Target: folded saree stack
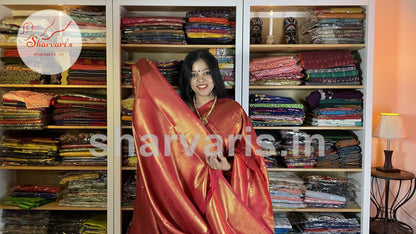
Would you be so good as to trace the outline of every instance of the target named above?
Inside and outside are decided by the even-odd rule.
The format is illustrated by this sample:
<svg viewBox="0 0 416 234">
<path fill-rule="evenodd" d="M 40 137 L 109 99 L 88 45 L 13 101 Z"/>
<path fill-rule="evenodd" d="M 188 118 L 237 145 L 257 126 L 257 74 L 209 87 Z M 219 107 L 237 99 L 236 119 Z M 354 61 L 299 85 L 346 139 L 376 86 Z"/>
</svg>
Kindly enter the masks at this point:
<svg viewBox="0 0 416 234">
<path fill-rule="evenodd" d="M 107 85 L 106 79 L 107 71 L 106 62 L 106 52 L 98 50 L 82 50 L 77 60 L 70 68 L 68 72 L 68 77 L 67 77 L 69 85 Z"/>
<path fill-rule="evenodd" d="M 124 17 L 121 21 L 121 42 L 125 44 L 186 44 L 185 37 L 185 33 L 183 27 L 186 21 L 182 18 L 176 17 Z"/>
<path fill-rule="evenodd" d="M 2 212 L 1 220 L 3 224 L 0 230 L 2 234 L 3 233 L 31 233 L 44 234 L 51 233 L 48 230 L 48 225 L 51 211 L 39 210 L 24 210 L 20 209 L 16 210 L 7 209 L 3 209 Z M 57 232 L 51 232 L 54 233 L 59 233 Z"/>
<path fill-rule="evenodd" d="M 317 44 L 357 44 L 364 43 L 365 35 L 364 30 L 365 26 L 364 22 L 366 17 L 363 7 L 324 7 L 313 9 L 310 14 L 299 28 L 302 40 L 302 43 L 308 44 L 312 43 Z"/>
<path fill-rule="evenodd" d="M 250 94 L 250 103 L 249 108 L 250 118 L 254 126 L 269 126 L 292 125 L 302 125 L 304 120 L 304 115 L 303 104 L 298 103 L 289 97 L 276 96 L 260 94 Z"/>
<path fill-rule="evenodd" d="M 363 103 L 362 99 L 363 95 L 361 91 L 357 90 L 317 90 L 319 91 L 314 91 L 306 97 L 306 99 L 312 111 L 307 119 L 313 126 L 362 126 L 362 117 Z"/>
<path fill-rule="evenodd" d="M 62 165 L 77 166 L 105 166 L 107 163 L 107 156 L 105 151 L 101 148 L 99 148 L 91 143 L 91 139 L 95 136 L 103 136 L 99 138 L 104 138 L 105 135 L 101 132 L 84 132 L 67 132 L 62 134 L 58 138 L 60 145 L 59 152 L 59 156 L 62 157 Z M 97 140 L 95 142 L 102 144 L 106 144 L 106 142 Z"/>
<path fill-rule="evenodd" d="M 327 212 L 294 212 L 289 215 L 290 220 L 295 224 L 296 233 L 303 233 L 318 234 L 327 233 L 360 233 L 360 227 L 359 218 L 353 213 Z"/>
<path fill-rule="evenodd" d="M 190 44 L 232 44 L 234 40 L 235 36 L 235 26 L 234 19 L 235 17 L 233 12 L 227 9 L 200 9 L 196 10 L 193 10 L 186 13 L 187 22 L 185 26 L 186 36 L 186 41 Z"/>
<path fill-rule="evenodd" d="M 53 118 L 55 125 L 66 125 L 89 126 L 106 126 L 107 122 L 107 101 L 105 96 L 96 96 L 78 93 L 68 93 L 61 95 L 57 98 L 55 108 L 53 112 Z"/>
<path fill-rule="evenodd" d="M 26 66 L 23 62 L 21 58 L 17 49 L 6 49 L 2 51 L 1 62 L 2 60 L 3 65 L 0 69 L 0 84 L 40 84 L 42 81 L 42 75 L 34 71 Z M 35 59 L 37 58 L 32 58 Z"/>
<path fill-rule="evenodd" d="M 358 62 L 349 50 L 329 50 L 327 51 L 310 51 L 300 52 L 298 55 L 302 66 L 306 75 L 305 79 L 307 85 L 360 85 L 363 80 L 357 67 Z"/>
<path fill-rule="evenodd" d="M 299 58 L 296 56 L 274 56 L 272 57 L 264 57 L 251 59 L 249 67 L 250 84 L 255 85 L 299 85 L 303 83 L 302 80 L 304 76 L 302 72 L 303 69 L 299 62 Z"/>
<path fill-rule="evenodd" d="M 310 143 L 311 136 L 307 133 L 302 131 L 282 130 L 279 132 L 280 136 L 280 140 L 278 148 L 279 153 L 278 160 L 279 164 L 284 166 L 288 168 L 309 168 L 314 167 L 315 163 L 315 156 L 318 149 L 315 144 Z"/>
<path fill-rule="evenodd" d="M 16 43 L 17 39 L 17 35 L 20 27 L 23 23 L 25 21 L 26 17 L 4 17 L 0 22 L 0 43 Z"/>
<path fill-rule="evenodd" d="M 40 185 L 18 185 L 13 187 L 10 195 L 2 199 L 2 203 L 6 205 L 17 206 L 23 209 L 29 209 L 51 203 L 57 199 L 60 195 L 63 189 L 63 188 L 58 186 Z"/>
<path fill-rule="evenodd" d="M 105 234 L 107 233 L 107 215 L 103 213 L 102 214 L 98 214 L 91 217 L 83 223 L 82 227 L 79 231 L 79 233 L 84 234 L 82 233 L 88 234 L 86 233 Z"/>
<path fill-rule="evenodd" d="M 350 207 L 355 205 L 355 199 L 356 195 L 355 190 L 352 179 L 347 178 L 343 178 L 331 176 L 315 175 L 307 175 L 304 179 L 306 188 L 304 201 L 309 207 L 332 208 L 343 208 Z"/>
<path fill-rule="evenodd" d="M 159 70 L 163 76 L 168 82 L 170 84 L 173 86 L 176 85 L 178 85 L 178 79 L 180 71 L 179 62 L 176 60 L 170 60 L 172 61 L 162 62 L 156 62 L 156 65 Z"/>
<path fill-rule="evenodd" d="M 60 163 L 61 159 L 58 152 L 59 142 L 54 136 L 47 136 L 47 134 L 43 133 L 42 134 L 35 132 L 29 134 L 18 131 L 11 131 L 4 134 L 0 144 L 0 161 L 2 166 L 10 166 L 33 165 L 39 166 L 56 165 Z"/>
<path fill-rule="evenodd" d="M 53 104 L 57 95 L 52 93 L 42 93 L 25 90 L 19 90 L 15 91 L 10 91 L 2 96 L 3 105 L 0 105 L 0 128 L 4 129 L 21 130 L 27 130 L 42 129 L 46 125 L 50 123 L 51 117 L 51 112 L 50 108 Z"/>
<path fill-rule="evenodd" d="M 82 43 L 92 44 L 93 43 L 106 43 L 106 21 L 105 8 L 96 6 L 97 7 L 84 7 L 69 9 L 65 12 L 73 19 L 74 19 L 78 26 L 80 30 L 82 38 Z"/>
<path fill-rule="evenodd" d="M 275 212 L 273 213 L 274 227 L 274 234 L 287 233 L 289 233 L 291 230 L 292 232 L 292 226 L 287 216 L 286 212 Z"/>
<path fill-rule="evenodd" d="M 133 206 L 136 195 L 136 175 L 130 175 L 126 181 L 123 185 L 122 190 L 122 206 Z"/>
<path fill-rule="evenodd" d="M 292 172 L 269 172 L 270 193 L 273 206 L 273 208 L 302 208 L 307 207 L 303 200 L 304 193 L 305 189 L 304 180 Z"/>
<path fill-rule="evenodd" d="M 62 195 L 58 202 L 60 206 L 90 207 L 106 207 L 107 203 L 107 173 L 104 171 L 65 171 L 59 175 L 60 183 L 66 185 Z"/>
<path fill-rule="evenodd" d="M 225 86 L 234 86 L 235 84 L 235 69 L 234 65 L 235 55 L 235 49 L 233 48 L 211 48 L 213 49 L 209 49 L 210 53 L 214 55 L 218 61 L 218 63 L 222 77 L 223 77 Z"/>
</svg>

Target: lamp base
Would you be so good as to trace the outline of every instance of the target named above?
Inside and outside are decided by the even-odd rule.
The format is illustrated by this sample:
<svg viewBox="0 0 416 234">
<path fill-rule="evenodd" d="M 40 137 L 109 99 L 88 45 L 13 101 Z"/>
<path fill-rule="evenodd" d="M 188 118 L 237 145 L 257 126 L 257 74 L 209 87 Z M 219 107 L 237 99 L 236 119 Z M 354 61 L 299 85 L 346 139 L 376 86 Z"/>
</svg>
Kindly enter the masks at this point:
<svg viewBox="0 0 416 234">
<path fill-rule="evenodd" d="M 385 173 L 400 173 L 401 170 L 400 169 L 392 168 L 376 167 L 377 170 Z"/>
</svg>

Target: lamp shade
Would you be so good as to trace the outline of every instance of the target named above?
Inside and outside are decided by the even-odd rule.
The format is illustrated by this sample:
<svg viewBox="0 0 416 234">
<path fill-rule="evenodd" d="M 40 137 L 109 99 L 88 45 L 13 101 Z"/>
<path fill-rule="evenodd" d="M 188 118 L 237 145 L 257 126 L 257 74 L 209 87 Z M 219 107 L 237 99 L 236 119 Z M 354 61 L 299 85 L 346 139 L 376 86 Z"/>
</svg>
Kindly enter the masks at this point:
<svg viewBox="0 0 416 234">
<path fill-rule="evenodd" d="M 380 113 L 379 117 L 376 123 L 375 127 L 373 131 L 373 136 L 384 139 L 398 139 L 407 138 L 407 134 L 405 129 L 400 115 L 396 113 Z"/>
</svg>

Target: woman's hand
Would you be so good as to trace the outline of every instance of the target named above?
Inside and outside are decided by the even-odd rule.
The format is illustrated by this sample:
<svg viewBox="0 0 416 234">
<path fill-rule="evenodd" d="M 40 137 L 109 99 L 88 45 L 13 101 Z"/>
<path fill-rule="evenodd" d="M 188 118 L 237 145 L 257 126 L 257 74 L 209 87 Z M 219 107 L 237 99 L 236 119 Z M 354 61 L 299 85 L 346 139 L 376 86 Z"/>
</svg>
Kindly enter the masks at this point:
<svg viewBox="0 0 416 234">
<path fill-rule="evenodd" d="M 215 154 L 211 156 L 208 156 L 207 159 L 207 164 L 213 169 L 225 171 L 227 171 L 231 169 L 231 165 L 224 156 L 223 156 Z"/>
</svg>

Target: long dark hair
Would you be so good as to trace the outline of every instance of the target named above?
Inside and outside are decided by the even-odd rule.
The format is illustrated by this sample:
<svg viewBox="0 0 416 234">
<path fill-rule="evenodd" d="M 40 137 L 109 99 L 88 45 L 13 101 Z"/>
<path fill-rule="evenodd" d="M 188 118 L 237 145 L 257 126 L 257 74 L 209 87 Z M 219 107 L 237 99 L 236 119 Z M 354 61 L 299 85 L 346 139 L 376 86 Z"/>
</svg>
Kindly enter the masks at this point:
<svg viewBox="0 0 416 234">
<path fill-rule="evenodd" d="M 225 87 L 223 78 L 222 78 L 218 64 L 218 60 L 206 49 L 200 49 L 191 52 L 187 55 L 182 64 L 181 69 L 179 80 L 179 84 L 182 98 L 186 103 L 192 102 L 193 97 L 195 94 L 191 88 L 190 83 L 192 76 L 192 67 L 195 62 L 200 59 L 204 60 L 208 66 L 209 70 L 210 70 L 214 85 L 212 92 L 212 94 L 218 98 L 224 97 L 226 93 L 226 89 Z"/>
</svg>

